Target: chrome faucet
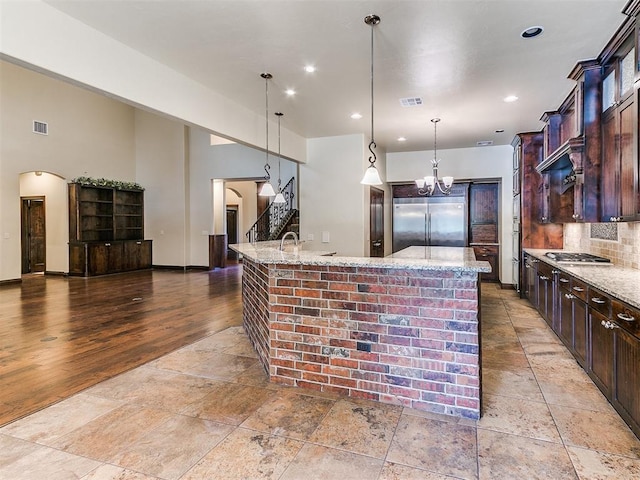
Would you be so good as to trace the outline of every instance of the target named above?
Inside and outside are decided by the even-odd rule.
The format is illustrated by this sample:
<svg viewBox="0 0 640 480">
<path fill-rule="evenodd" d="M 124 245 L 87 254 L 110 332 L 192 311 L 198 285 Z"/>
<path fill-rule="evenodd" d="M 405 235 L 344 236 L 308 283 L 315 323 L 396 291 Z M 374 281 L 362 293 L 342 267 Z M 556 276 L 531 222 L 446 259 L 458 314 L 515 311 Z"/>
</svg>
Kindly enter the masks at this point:
<svg viewBox="0 0 640 480">
<path fill-rule="evenodd" d="M 296 248 L 298 245 L 298 237 L 296 233 L 291 231 L 287 231 L 283 236 L 281 240 L 280 248 L 280 252 L 284 250 L 284 242 L 286 238 L 290 235 L 292 235 L 294 239 Z"/>
</svg>

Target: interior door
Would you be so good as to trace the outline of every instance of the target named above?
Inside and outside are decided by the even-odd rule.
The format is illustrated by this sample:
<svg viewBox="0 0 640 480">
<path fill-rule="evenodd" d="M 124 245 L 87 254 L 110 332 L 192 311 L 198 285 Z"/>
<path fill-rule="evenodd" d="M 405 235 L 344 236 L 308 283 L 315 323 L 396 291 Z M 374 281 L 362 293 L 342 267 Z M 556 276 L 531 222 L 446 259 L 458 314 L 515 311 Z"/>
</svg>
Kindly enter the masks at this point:
<svg viewBox="0 0 640 480">
<path fill-rule="evenodd" d="M 370 191 L 370 257 L 384 257 L 384 191 L 371 186 Z"/>
<path fill-rule="evenodd" d="M 226 209 L 227 238 L 227 244 L 238 244 L 238 205 L 228 205 Z M 236 260 L 238 254 L 231 249 L 227 248 L 227 259 Z"/>
<path fill-rule="evenodd" d="M 21 234 L 22 256 L 22 274 L 41 272 L 45 272 L 46 248 L 45 207 L 45 197 L 23 197 L 21 200 Z"/>
</svg>

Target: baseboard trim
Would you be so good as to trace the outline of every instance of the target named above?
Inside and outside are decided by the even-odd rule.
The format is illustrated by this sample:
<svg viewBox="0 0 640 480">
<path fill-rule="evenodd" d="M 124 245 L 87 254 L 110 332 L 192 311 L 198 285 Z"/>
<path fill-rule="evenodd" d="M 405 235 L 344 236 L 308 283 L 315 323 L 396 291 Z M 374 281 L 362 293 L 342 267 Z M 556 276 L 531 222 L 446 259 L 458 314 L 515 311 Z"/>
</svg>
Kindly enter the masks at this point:
<svg viewBox="0 0 640 480">
<path fill-rule="evenodd" d="M 208 266 L 196 266 L 192 265 L 188 266 L 168 265 L 153 265 L 152 267 L 153 269 L 162 270 L 184 271 L 191 270 L 198 270 L 207 271 L 209 270 Z"/>
<path fill-rule="evenodd" d="M 18 284 L 22 282 L 22 279 L 20 278 L 15 278 L 17 279 L 0 280 L 0 286 L 9 285 L 13 285 Z"/>
</svg>

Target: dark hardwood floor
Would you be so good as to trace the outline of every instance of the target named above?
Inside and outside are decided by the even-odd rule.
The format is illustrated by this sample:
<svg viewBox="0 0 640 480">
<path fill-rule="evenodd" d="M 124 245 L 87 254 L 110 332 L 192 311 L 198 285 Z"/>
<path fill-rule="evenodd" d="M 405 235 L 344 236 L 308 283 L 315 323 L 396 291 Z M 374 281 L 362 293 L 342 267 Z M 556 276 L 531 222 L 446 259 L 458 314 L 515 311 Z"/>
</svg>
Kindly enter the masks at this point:
<svg viewBox="0 0 640 480">
<path fill-rule="evenodd" d="M 163 270 L 145 271 L 91 278 L 64 277 L 37 275 L 25 276 L 21 284 L 0 285 L 0 426 L 38 410 L 108 378 L 143 364 L 206 336 L 242 322 L 241 289 L 241 266 L 233 264 L 223 270 L 186 272 Z"/>
</svg>

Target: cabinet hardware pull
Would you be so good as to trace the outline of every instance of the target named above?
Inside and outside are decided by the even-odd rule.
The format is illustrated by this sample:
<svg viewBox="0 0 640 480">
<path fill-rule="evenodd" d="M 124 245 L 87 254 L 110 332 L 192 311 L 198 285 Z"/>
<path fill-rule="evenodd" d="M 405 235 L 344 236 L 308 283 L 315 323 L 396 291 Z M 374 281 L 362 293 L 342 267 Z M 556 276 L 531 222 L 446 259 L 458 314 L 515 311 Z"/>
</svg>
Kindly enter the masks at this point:
<svg viewBox="0 0 640 480">
<path fill-rule="evenodd" d="M 545 276 L 540 276 L 540 279 L 544 281 L 550 280 L 549 279 L 549 277 Z"/>
<path fill-rule="evenodd" d="M 576 286 L 574 286 L 573 289 L 574 290 L 578 292 L 583 292 L 584 290 L 584 288 Z"/>
<path fill-rule="evenodd" d="M 635 321 L 635 317 L 627 313 L 618 313 L 617 316 L 617 318 L 628 322 L 633 321 Z"/>
<path fill-rule="evenodd" d="M 104 244 L 106 247 L 110 247 L 112 245 L 110 243 L 106 243 Z"/>
<path fill-rule="evenodd" d="M 559 281 L 563 283 L 569 283 L 569 280 L 565 278 L 560 278 Z"/>
<path fill-rule="evenodd" d="M 552 270 L 552 273 L 553 275 L 558 274 L 561 272 L 557 270 Z"/>
<path fill-rule="evenodd" d="M 572 299 L 576 298 L 575 296 L 569 293 L 565 294 L 565 296 L 566 298 L 571 300 Z"/>
<path fill-rule="evenodd" d="M 143 243 L 141 241 L 137 241 L 136 243 L 137 245 L 141 245 Z"/>
<path fill-rule="evenodd" d="M 594 303 L 599 304 L 604 304 L 607 302 L 599 297 L 592 297 L 591 299 Z"/>
<path fill-rule="evenodd" d="M 606 329 L 607 327 L 607 325 L 604 319 L 603 321 L 602 319 L 601 324 L 601 325 L 605 327 Z"/>
</svg>

